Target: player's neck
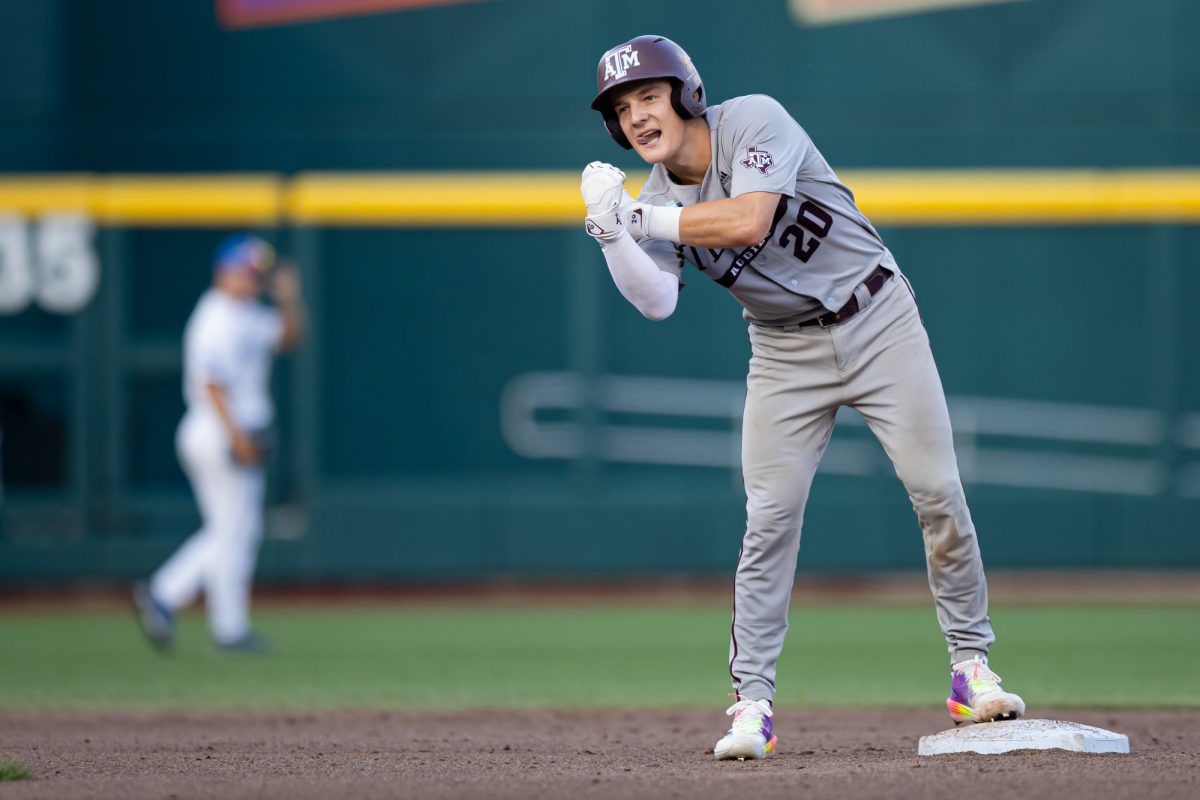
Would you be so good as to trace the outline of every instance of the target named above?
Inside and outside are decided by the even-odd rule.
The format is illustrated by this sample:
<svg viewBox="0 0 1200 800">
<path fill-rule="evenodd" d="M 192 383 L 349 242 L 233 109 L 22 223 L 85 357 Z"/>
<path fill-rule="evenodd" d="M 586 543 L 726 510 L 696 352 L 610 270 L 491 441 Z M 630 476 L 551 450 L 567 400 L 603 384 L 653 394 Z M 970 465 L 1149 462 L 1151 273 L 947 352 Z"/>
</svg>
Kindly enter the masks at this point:
<svg viewBox="0 0 1200 800">
<path fill-rule="evenodd" d="M 685 185 L 697 185 L 702 183 L 711 163 L 711 135 L 707 120 L 703 116 L 686 121 L 684 140 L 677 152 L 664 163 L 672 179 L 677 183 Z"/>
</svg>

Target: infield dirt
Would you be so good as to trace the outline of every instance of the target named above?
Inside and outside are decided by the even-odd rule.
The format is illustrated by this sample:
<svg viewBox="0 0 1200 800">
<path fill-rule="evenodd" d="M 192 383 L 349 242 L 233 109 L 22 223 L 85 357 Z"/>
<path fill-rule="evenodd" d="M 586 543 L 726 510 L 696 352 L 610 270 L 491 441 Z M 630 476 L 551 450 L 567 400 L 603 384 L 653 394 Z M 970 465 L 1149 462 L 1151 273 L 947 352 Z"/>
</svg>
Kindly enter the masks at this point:
<svg viewBox="0 0 1200 800">
<path fill-rule="evenodd" d="M 781 737 L 779 751 L 763 762 L 715 762 L 710 751 L 726 720 L 720 710 L 510 711 L 409 713 L 390 711 L 285 712 L 68 712 L 0 711 L 0 758 L 27 765 L 33 779 L 0 785 L 2 799 L 147 798 L 287 798 L 576 798 L 888 798 L 1103 798 L 1175 799 L 1200 797 L 1200 711 L 1037 709 L 1036 717 L 1077 721 L 1125 733 L 1130 737 L 1130 755 L 1096 755 L 1049 751 L 1023 751 L 1000 755 L 916 756 L 918 737 L 949 728 L 945 712 L 780 710 L 775 726 Z"/>
</svg>

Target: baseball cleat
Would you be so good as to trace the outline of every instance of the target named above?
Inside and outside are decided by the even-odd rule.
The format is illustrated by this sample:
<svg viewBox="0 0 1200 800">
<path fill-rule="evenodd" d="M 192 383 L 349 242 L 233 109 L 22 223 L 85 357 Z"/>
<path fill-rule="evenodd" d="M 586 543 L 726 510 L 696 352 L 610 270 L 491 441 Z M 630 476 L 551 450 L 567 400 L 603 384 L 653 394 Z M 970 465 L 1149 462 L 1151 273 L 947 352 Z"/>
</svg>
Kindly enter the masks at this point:
<svg viewBox="0 0 1200 800">
<path fill-rule="evenodd" d="M 988 722 L 1017 719 L 1025 713 L 1025 703 L 1019 695 L 1002 690 L 999 686 L 1001 678 L 990 670 L 985 659 L 976 656 L 972 660 L 956 663 L 952 668 L 952 692 L 946 703 L 949 713 L 956 724 Z"/>
<path fill-rule="evenodd" d="M 137 620 L 140 628 L 147 639 L 157 650 L 165 652 L 172 647 L 174 636 L 174 624 L 172 612 L 154 598 L 147 583 L 139 582 L 133 586 L 131 598 Z"/>
<path fill-rule="evenodd" d="M 733 716 L 732 726 L 725 736 L 715 744 L 714 756 L 719 760 L 728 760 L 763 759 L 774 750 L 777 740 L 773 733 L 773 711 L 769 701 L 742 699 L 727 709 L 726 714 Z"/>
</svg>

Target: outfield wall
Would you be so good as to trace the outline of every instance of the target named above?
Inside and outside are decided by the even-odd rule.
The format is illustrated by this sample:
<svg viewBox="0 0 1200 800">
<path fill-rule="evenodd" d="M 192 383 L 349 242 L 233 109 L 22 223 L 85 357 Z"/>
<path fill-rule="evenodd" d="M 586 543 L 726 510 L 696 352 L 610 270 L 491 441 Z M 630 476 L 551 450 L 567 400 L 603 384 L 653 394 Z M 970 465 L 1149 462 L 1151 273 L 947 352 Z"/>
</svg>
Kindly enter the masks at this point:
<svg viewBox="0 0 1200 800">
<path fill-rule="evenodd" d="M 4 460 L 7 484 L 0 569 L 10 581 L 132 576 L 147 568 L 197 523 L 170 443 L 179 414 L 180 326 L 207 280 L 207 253 L 229 225 L 257 226 L 294 254 L 304 274 L 315 336 L 277 375 L 283 437 L 275 459 L 264 573 L 281 580 L 418 579 L 723 571 L 732 563 L 741 527 L 737 437 L 747 347 L 744 326 L 727 295 L 694 274 L 677 315 L 663 325 L 644 321 L 615 294 L 591 240 L 558 220 L 571 175 L 506 175 L 518 199 L 435 220 L 436 205 L 412 206 L 405 185 L 428 177 L 327 175 L 193 180 L 62 176 L 33 193 L 25 180 L 0 181 L 0 198 L 43 221 L 26 231 L 38 242 L 65 197 L 98 226 L 89 237 L 98 275 L 94 296 L 74 313 L 50 313 L 38 304 L 4 318 L 0 376 L 6 399 Z M 1187 517 L 1200 506 L 1200 383 L 1187 365 L 1200 334 L 1184 303 L 1198 288 L 1188 253 L 1196 253 L 1200 178 L 1174 172 L 1170 204 L 1159 172 L 1105 173 L 847 174 L 916 286 L 954 413 L 960 460 L 991 563 L 1007 565 L 1194 565 L 1199 560 Z M 921 564 L 915 524 L 884 456 L 856 415 L 843 414 L 809 509 L 804 563 L 810 567 L 894 568 Z M 925 182 L 940 187 L 937 198 L 961 196 L 950 219 L 920 202 Z M 1022 181 L 1030 187 L 1079 184 L 1057 207 L 1042 191 L 1005 193 Z M 542 209 L 537 228 L 513 228 L 512 215 L 522 206 Z M 1126 280 L 1132 263 L 1143 277 L 1122 297 L 1106 289 Z M 344 191 L 350 181 L 375 183 L 381 194 Z M 1033 227 L 1027 220 L 1056 212 L 1071 218 Z"/>
<path fill-rule="evenodd" d="M 64 1 L 0 9 L 0 25 L 21 27 L 0 74 L 0 379 L 4 495 L 0 511 L 0 584 L 127 578 L 144 573 L 198 523 L 170 442 L 180 413 L 179 340 L 184 319 L 207 281 L 211 249 L 230 229 L 258 229 L 299 261 L 313 315 L 313 340 L 277 370 L 282 445 L 274 456 L 263 574 L 273 580 L 431 580 L 578 575 L 728 574 L 743 526 L 735 444 L 748 344 L 736 303 L 693 271 L 675 318 L 647 323 L 613 289 L 594 246 L 577 227 L 576 169 L 595 156 L 637 166 L 604 137 L 586 104 L 594 59 L 633 15 L 688 44 L 714 97 L 765 90 L 787 103 L 852 186 L 915 286 L 954 413 L 960 462 L 989 564 L 1011 566 L 1200 566 L 1200 372 L 1196 368 L 1200 188 L 1199 57 L 1185 40 L 1200 16 L 1196 4 L 1153 0 L 1132 13 L 1118 1 L 1038 0 L 827 27 L 798 26 L 782 2 L 610 4 L 607 12 L 549 0 L 503 0 L 273 28 L 221 31 L 205 4 L 126 3 L 116 11 Z M 809 505 L 801 564 L 804 569 L 914 569 L 922 563 L 916 522 L 883 454 L 855 414 L 844 414 Z M 682 7 L 732 14 L 753 58 L 703 24 L 680 23 Z M 530 17 L 561 35 L 518 47 Z"/>
</svg>

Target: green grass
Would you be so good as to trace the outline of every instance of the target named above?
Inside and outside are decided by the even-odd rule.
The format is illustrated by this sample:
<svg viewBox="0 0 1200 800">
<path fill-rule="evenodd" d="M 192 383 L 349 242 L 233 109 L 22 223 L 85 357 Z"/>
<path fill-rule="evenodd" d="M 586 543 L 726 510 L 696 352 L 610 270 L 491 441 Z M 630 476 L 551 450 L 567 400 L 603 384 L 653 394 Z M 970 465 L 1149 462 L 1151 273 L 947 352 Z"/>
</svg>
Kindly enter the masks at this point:
<svg viewBox="0 0 1200 800">
<path fill-rule="evenodd" d="M 0 764 L 0 782 L 25 780 L 30 778 L 30 771 L 20 763 L 9 761 L 2 761 Z"/>
<path fill-rule="evenodd" d="M 726 664 L 729 611 L 723 606 L 643 607 L 598 603 L 532 607 L 415 606 L 289 610 L 267 609 L 256 612 L 257 624 L 279 649 L 274 658 L 222 657 L 209 652 L 201 616 L 193 612 L 182 619 L 177 652 L 164 658 L 143 642 L 126 613 L 0 614 L 0 696 L 8 708 L 414 708 L 704 706 L 719 705 L 729 690 Z M 1200 662 L 1200 607 L 1015 607 L 993 616 L 1000 642 L 992 650 L 992 666 L 1033 705 L 1200 706 L 1200 686 L 1183 666 Z M 854 706 L 939 707 L 948 686 L 946 655 L 931 607 L 824 606 L 793 609 L 791 629 L 780 666 L 778 701 L 794 706 L 850 707 Z"/>
</svg>

